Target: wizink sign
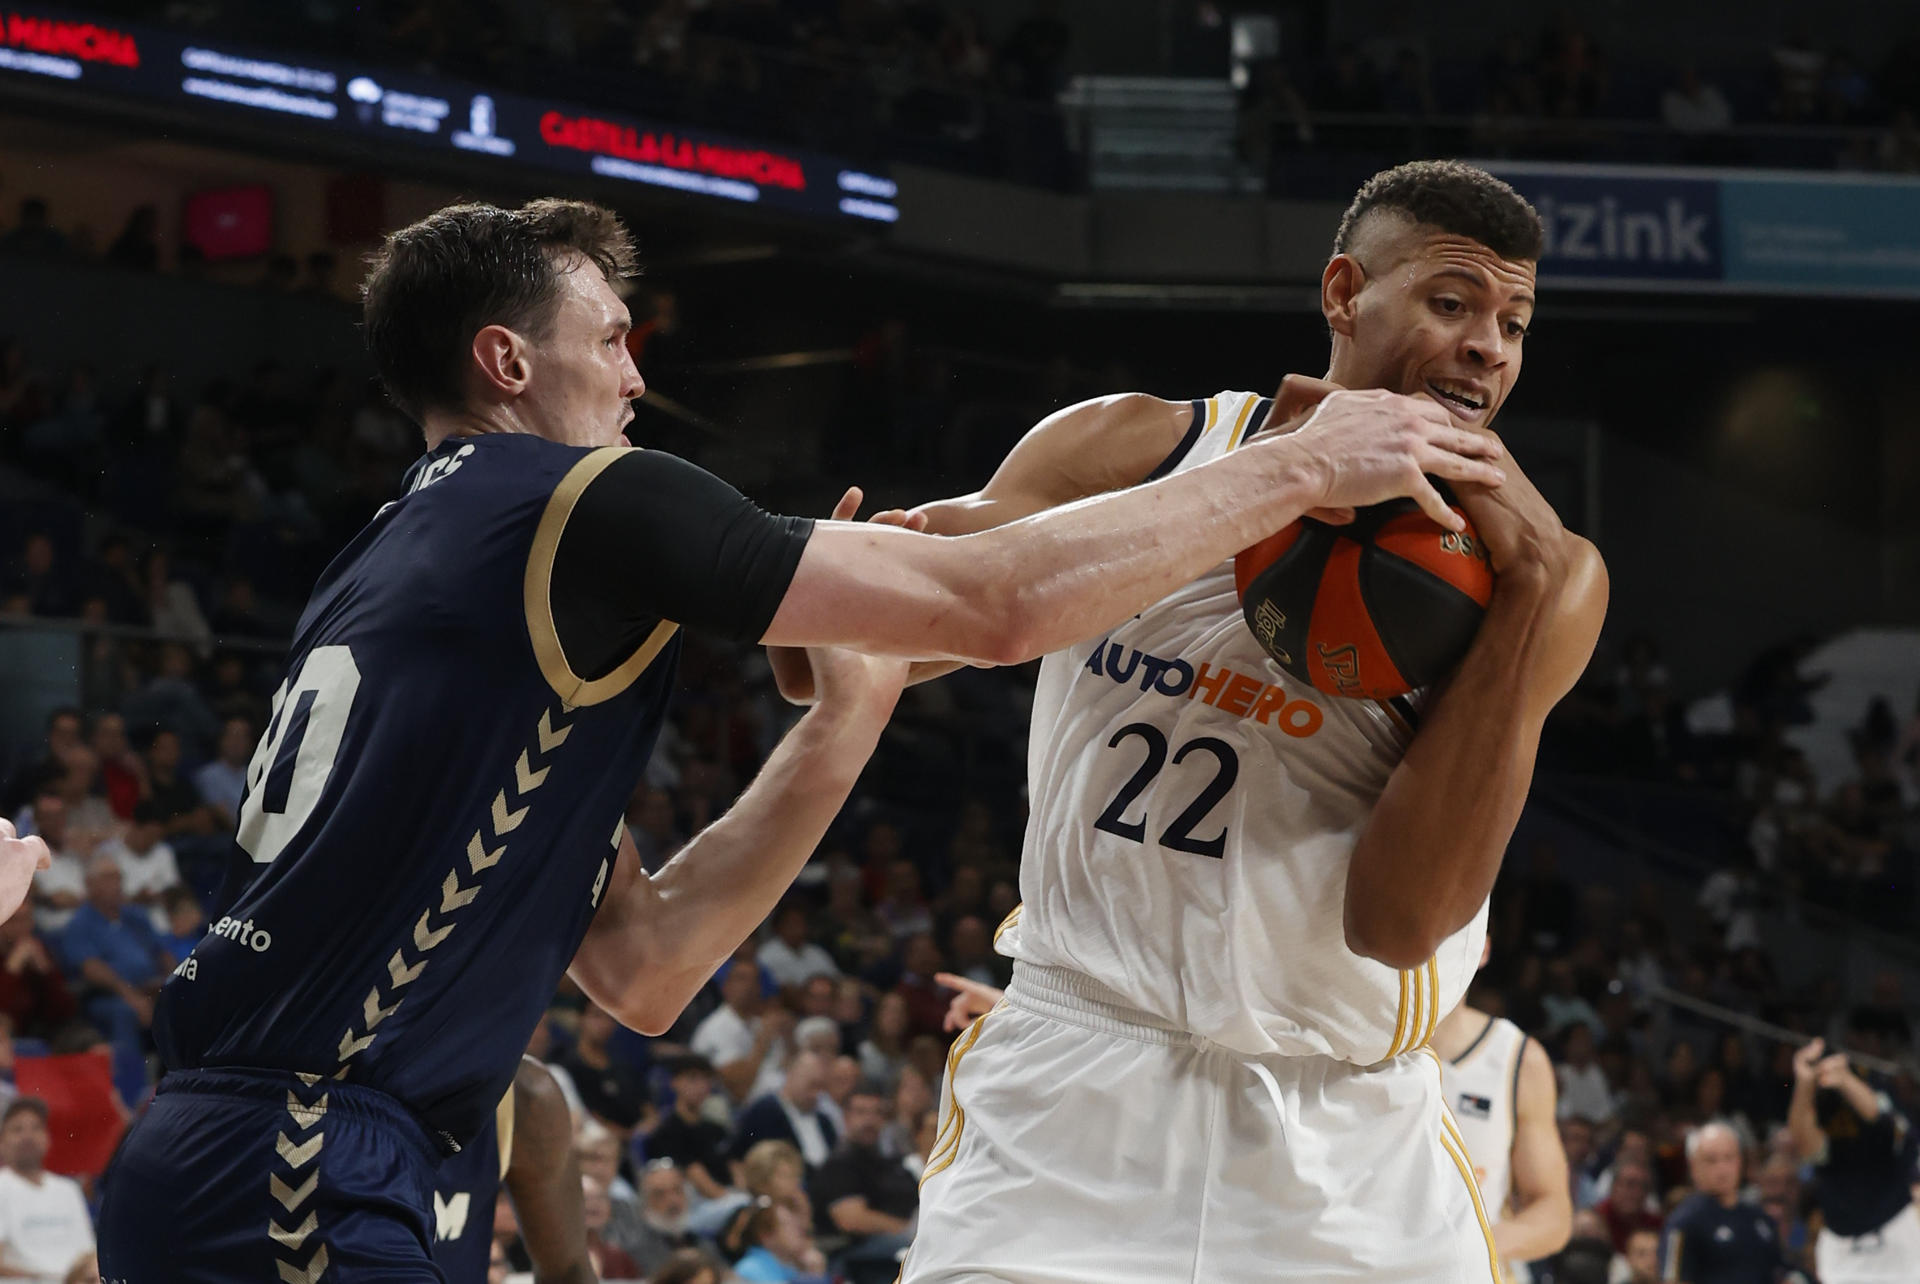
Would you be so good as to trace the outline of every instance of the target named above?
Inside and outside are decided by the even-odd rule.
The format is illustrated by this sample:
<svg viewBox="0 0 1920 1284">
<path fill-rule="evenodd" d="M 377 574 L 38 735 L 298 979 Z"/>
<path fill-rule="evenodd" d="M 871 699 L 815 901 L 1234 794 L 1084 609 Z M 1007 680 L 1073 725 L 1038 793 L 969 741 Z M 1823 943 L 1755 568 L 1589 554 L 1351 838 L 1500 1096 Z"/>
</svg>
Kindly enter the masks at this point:
<svg viewBox="0 0 1920 1284">
<path fill-rule="evenodd" d="M 1496 163 L 1490 167 L 1530 201 L 1540 213 L 1546 236 L 1540 270 L 1542 278 L 1567 277 L 1653 281 L 1681 279 L 1712 281 L 1722 277 L 1722 231 L 1717 185 L 1713 180 L 1645 175 L 1626 168 L 1538 167 Z"/>
<path fill-rule="evenodd" d="M 1543 283 L 1592 288 L 1920 298 L 1920 179 L 1905 176 L 1786 171 L 1698 170 L 1508 161 L 1482 162 L 1530 200 L 1542 216 L 1546 237 L 1540 272 Z"/>
</svg>

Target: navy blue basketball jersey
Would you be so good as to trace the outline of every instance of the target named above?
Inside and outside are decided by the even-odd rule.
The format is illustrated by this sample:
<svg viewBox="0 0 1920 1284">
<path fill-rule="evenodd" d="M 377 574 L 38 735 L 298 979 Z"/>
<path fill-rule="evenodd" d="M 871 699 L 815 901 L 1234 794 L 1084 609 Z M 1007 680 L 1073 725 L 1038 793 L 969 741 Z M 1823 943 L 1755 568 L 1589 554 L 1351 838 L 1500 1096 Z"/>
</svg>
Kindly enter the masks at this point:
<svg viewBox="0 0 1920 1284">
<path fill-rule="evenodd" d="M 701 470 L 653 451 L 573 448 L 525 435 L 493 435 L 445 441 L 410 471 L 405 496 L 385 507 L 324 573 L 297 627 L 288 669 L 247 776 L 236 841 L 250 862 L 238 898 L 170 978 L 156 1006 L 155 1037 L 168 1068 L 251 1067 L 345 1080 L 396 1096 L 451 1150 L 476 1136 L 509 1086 L 525 1044 L 583 936 L 610 877 L 625 808 L 667 711 L 682 623 L 757 641 L 791 578 L 811 524 L 769 517 Z"/>
<path fill-rule="evenodd" d="M 1737 1203 L 1730 1209 L 1711 1196 L 1696 1193 L 1681 1203 L 1666 1223 L 1662 1253 L 1662 1279 L 1690 1284 L 1748 1284 L 1773 1281 L 1785 1264 L 1774 1224 L 1764 1210 L 1749 1203 Z"/>
</svg>

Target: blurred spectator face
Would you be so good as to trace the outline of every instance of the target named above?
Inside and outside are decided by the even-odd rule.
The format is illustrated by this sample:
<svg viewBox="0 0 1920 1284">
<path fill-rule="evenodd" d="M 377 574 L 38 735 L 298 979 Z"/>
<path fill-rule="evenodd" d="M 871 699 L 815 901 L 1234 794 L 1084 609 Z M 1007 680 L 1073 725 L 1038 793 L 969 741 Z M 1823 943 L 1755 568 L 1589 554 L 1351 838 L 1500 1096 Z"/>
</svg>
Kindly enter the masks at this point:
<svg viewBox="0 0 1920 1284">
<path fill-rule="evenodd" d="M 996 922 L 1002 922 L 1019 902 L 1019 894 L 1017 888 L 1009 881 L 1002 880 L 995 882 L 989 894 L 988 903 L 989 917 Z"/>
<path fill-rule="evenodd" d="M 689 1067 L 679 1070 L 672 1076 L 671 1085 L 675 1095 L 677 1104 L 683 1103 L 689 1112 L 696 1114 L 712 1094 L 712 1079 L 710 1074 L 702 1068 Z"/>
<path fill-rule="evenodd" d="M 162 648 L 160 659 L 160 672 L 162 676 L 174 679 L 186 679 L 191 675 L 193 667 L 193 657 L 186 647 L 177 643 L 169 643 Z"/>
<path fill-rule="evenodd" d="M 1577 1169 L 1584 1165 L 1591 1155 L 1592 1127 L 1587 1120 L 1577 1117 L 1571 1117 L 1560 1120 L 1559 1129 L 1562 1142 L 1570 1167 Z"/>
<path fill-rule="evenodd" d="M 907 860 L 895 860 L 889 867 L 887 883 L 887 898 L 895 903 L 908 905 L 917 903 L 920 899 L 920 879 L 917 867 Z"/>
<path fill-rule="evenodd" d="M 85 745 L 76 743 L 63 757 L 64 770 L 60 787 L 63 798 L 72 806 L 76 806 L 88 797 L 99 766 L 97 757 Z"/>
<path fill-rule="evenodd" d="M 1651 1140 L 1645 1132 L 1634 1130 L 1629 1130 L 1623 1133 L 1616 1154 L 1616 1162 L 1624 1161 L 1651 1166 L 1652 1154 Z"/>
<path fill-rule="evenodd" d="M 931 935 L 923 933 L 912 937 L 905 950 L 904 966 L 907 973 L 922 978 L 929 979 L 942 968 L 941 954 Z"/>
<path fill-rule="evenodd" d="M 27 573 L 37 577 L 49 574 L 53 566 L 55 549 L 51 538 L 45 534 L 36 532 L 28 536 L 23 553 L 23 562 Z"/>
<path fill-rule="evenodd" d="M 205 924 L 204 912 L 196 899 L 190 894 L 174 896 L 169 899 L 168 920 L 169 930 L 175 937 L 185 937 L 198 933 Z"/>
<path fill-rule="evenodd" d="M 836 877 L 829 887 L 829 913 L 836 919 L 845 920 L 856 919 L 862 915 L 860 878 L 856 873 L 841 877 Z"/>
<path fill-rule="evenodd" d="M 33 803 L 33 820 L 36 833 L 45 839 L 50 849 L 57 853 L 67 849 L 67 805 L 60 795 L 53 793 L 42 793 Z"/>
<path fill-rule="evenodd" d="M 1797 1170 L 1791 1160 L 1776 1156 L 1768 1161 L 1760 1171 L 1757 1182 L 1762 1202 L 1768 1205 L 1771 1212 L 1773 1204 L 1789 1210 L 1797 1206 L 1799 1197 L 1799 1183 Z"/>
<path fill-rule="evenodd" d="M 864 846 L 867 862 L 871 865 L 896 861 L 902 849 L 902 843 L 898 830 L 890 824 L 878 821 L 869 829 Z"/>
<path fill-rule="evenodd" d="M 669 1235 L 677 1235 L 685 1231 L 689 1203 L 684 1179 L 678 1169 L 669 1163 L 649 1164 L 641 1178 L 640 1193 L 643 1218 L 654 1229 Z"/>
<path fill-rule="evenodd" d="M 118 864 L 110 857 L 99 857 L 90 863 L 85 874 L 85 885 L 89 903 L 102 914 L 111 920 L 117 916 L 123 903 L 123 876 Z"/>
<path fill-rule="evenodd" d="M 775 931 L 778 938 L 790 947 L 797 950 L 807 942 L 807 916 L 805 910 L 798 906 L 788 906 L 781 910 L 777 919 Z"/>
<path fill-rule="evenodd" d="M 605 1184 L 590 1176 L 583 1175 L 582 1180 L 584 1224 L 589 1233 L 596 1236 L 604 1230 L 611 1217 L 611 1205 Z"/>
<path fill-rule="evenodd" d="M 1568 1029 L 1563 1056 L 1566 1062 L 1576 1067 L 1584 1067 L 1593 1061 L 1594 1048 L 1592 1031 L 1584 1022 L 1575 1024 Z"/>
<path fill-rule="evenodd" d="M 124 717 L 116 713 L 103 713 L 95 719 L 92 740 L 92 749 L 102 762 L 115 762 L 125 757 L 129 749 Z"/>
<path fill-rule="evenodd" d="M 1725 1097 L 1725 1081 L 1723 1073 L 1718 1069 L 1710 1068 L 1701 1075 L 1696 1088 L 1696 1108 L 1702 1117 L 1710 1119 L 1722 1113 Z"/>
<path fill-rule="evenodd" d="M 1656 1284 L 1659 1278 L 1659 1234 L 1653 1230 L 1639 1229 L 1632 1232 L 1628 1240 L 1626 1258 L 1631 1274 L 1630 1278 L 1631 1284 Z"/>
<path fill-rule="evenodd" d="M 910 1010 L 904 997 L 893 992 L 881 997 L 876 1007 L 873 1022 L 874 1033 L 897 1046 L 906 1038 L 910 1023 Z"/>
<path fill-rule="evenodd" d="M 865 1000 L 859 982 L 846 977 L 835 984 L 833 1009 L 831 1014 L 835 1020 L 843 1025 L 855 1025 L 861 1021 L 865 1012 Z"/>
<path fill-rule="evenodd" d="M 877 1144 L 886 1121 L 885 1099 L 876 1093 L 855 1092 L 848 1100 L 845 1107 L 845 1137 L 851 1143 L 862 1146 L 873 1146 Z"/>
<path fill-rule="evenodd" d="M 1739 1141 L 1734 1133 L 1724 1126 L 1709 1125 L 1696 1138 L 1688 1161 L 1692 1183 L 1698 1191 L 1722 1200 L 1730 1199 L 1737 1194 L 1740 1182 L 1741 1155 Z"/>
<path fill-rule="evenodd" d="M 768 1250 L 785 1262 L 792 1263 L 799 1261 L 811 1246 L 806 1223 L 793 1208 L 783 1205 L 777 1209 L 773 1232 L 761 1241 Z"/>
<path fill-rule="evenodd" d="M 1613 1207 L 1623 1210 L 1636 1210 L 1645 1206 L 1651 1187 L 1650 1173 L 1645 1166 L 1633 1163 L 1616 1164 L 1609 1198 Z"/>
<path fill-rule="evenodd" d="M 807 1019 L 795 1027 L 795 1043 L 800 1049 L 819 1055 L 829 1062 L 838 1056 L 840 1051 L 840 1033 L 837 1025 L 825 1016 Z"/>
<path fill-rule="evenodd" d="M 969 911 L 978 909 L 984 904 L 985 896 L 984 878 L 980 870 L 973 866 L 960 866 L 954 870 L 952 881 L 948 890 L 948 903 L 953 909 Z"/>
<path fill-rule="evenodd" d="M 41 1171 L 50 1141 L 46 1122 L 35 1109 L 18 1108 L 12 1110 L 4 1126 L 0 1126 L 0 1160 L 15 1171 L 24 1175 L 36 1175 Z"/>
<path fill-rule="evenodd" d="M 613 1018 L 596 1004 L 588 1003 L 581 1013 L 578 1032 L 578 1042 L 591 1049 L 603 1050 L 615 1031 L 616 1024 Z"/>
<path fill-rule="evenodd" d="M 1684 1083 L 1692 1079 L 1696 1071 L 1696 1063 L 1693 1049 L 1690 1043 L 1682 1041 L 1675 1044 L 1670 1053 L 1667 1068 L 1668 1077 L 1671 1082 Z"/>
<path fill-rule="evenodd" d="M 990 951 L 990 940 L 985 922 L 975 916 L 967 916 L 955 921 L 952 933 L 952 952 L 955 965 L 965 966 L 987 958 Z"/>
<path fill-rule="evenodd" d="M 163 729 L 156 733 L 147 754 L 150 767 L 163 773 L 170 774 L 177 769 L 181 758 L 181 747 L 179 737 L 172 731 Z"/>
<path fill-rule="evenodd" d="M 814 976 L 808 980 L 802 990 L 800 1001 L 801 1016 L 806 1017 L 831 1017 L 834 1011 L 835 985 L 833 978 L 825 976 Z"/>
<path fill-rule="evenodd" d="M 934 1105 L 933 1093 L 928 1080 L 912 1067 L 908 1067 L 902 1072 L 895 1091 L 894 1107 L 896 1119 L 914 1119 Z"/>
<path fill-rule="evenodd" d="M 755 967 L 736 963 L 729 969 L 721 987 L 722 999 L 728 1006 L 745 1015 L 755 1012 L 759 1004 L 759 978 Z"/>
<path fill-rule="evenodd" d="M 493 1226 L 493 1233 L 496 1243 L 513 1240 L 518 1236 L 520 1228 L 517 1219 L 516 1212 L 507 1191 L 503 1188 L 497 1195 Z"/>
<path fill-rule="evenodd" d="M 231 767 L 243 767 L 248 764 L 254 746 L 255 738 L 250 719 L 238 717 L 228 719 L 223 726 L 218 748 L 219 759 Z"/>
<path fill-rule="evenodd" d="M 136 854 L 145 855 L 163 837 L 163 827 L 161 823 L 150 818 L 142 819 L 136 818 L 127 829 L 125 841 L 128 848 Z"/>
<path fill-rule="evenodd" d="M 54 715 L 48 722 L 47 743 L 49 754 L 54 760 L 64 762 L 67 756 L 82 745 L 82 721 L 79 715 L 71 712 L 62 712 Z"/>
<path fill-rule="evenodd" d="M 930 1081 L 941 1078 L 944 1071 L 946 1045 L 931 1035 L 920 1035 L 913 1039 L 907 1048 L 908 1062 Z"/>
<path fill-rule="evenodd" d="M 610 1188 L 618 1172 L 620 1144 L 617 1138 L 605 1129 L 598 1127 L 584 1131 L 575 1148 L 581 1172 Z"/>
<path fill-rule="evenodd" d="M 819 1095 L 826 1083 L 826 1062 L 816 1052 L 799 1052 L 793 1058 L 786 1071 L 783 1094 L 788 1101 L 798 1105 L 811 1105 Z"/>
<path fill-rule="evenodd" d="M 830 1098 L 839 1103 L 845 1103 L 858 1085 L 860 1078 L 860 1068 L 857 1060 L 849 1056 L 838 1056 L 831 1061 L 828 1073 L 826 1092 Z"/>
</svg>

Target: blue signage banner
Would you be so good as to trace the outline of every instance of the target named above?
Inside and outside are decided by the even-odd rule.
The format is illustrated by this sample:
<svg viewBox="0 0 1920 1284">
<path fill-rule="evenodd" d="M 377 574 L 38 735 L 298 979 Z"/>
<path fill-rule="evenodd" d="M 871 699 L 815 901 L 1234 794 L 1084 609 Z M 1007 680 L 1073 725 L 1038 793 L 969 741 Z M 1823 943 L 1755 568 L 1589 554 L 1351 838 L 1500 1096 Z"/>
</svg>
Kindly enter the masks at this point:
<svg viewBox="0 0 1920 1284">
<path fill-rule="evenodd" d="M 1478 162 L 1508 181 L 1538 208 L 1547 232 L 1540 269 L 1541 281 L 1593 288 L 1902 297 L 1920 297 L 1920 180 L 1892 176 L 1580 165 L 1505 161 Z"/>
</svg>

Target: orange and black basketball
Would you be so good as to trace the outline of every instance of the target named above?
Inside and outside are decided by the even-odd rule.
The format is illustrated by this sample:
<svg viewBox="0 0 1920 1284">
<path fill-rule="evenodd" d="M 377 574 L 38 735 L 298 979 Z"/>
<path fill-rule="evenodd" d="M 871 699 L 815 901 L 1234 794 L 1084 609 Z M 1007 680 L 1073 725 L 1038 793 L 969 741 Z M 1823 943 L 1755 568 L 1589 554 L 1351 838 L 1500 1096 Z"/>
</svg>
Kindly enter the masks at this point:
<svg viewBox="0 0 1920 1284">
<path fill-rule="evenodd" d="M 1411 499 L 1360 509 L 1351 525 L 1333 526 L 1306 517 L 1241 553 L 1235 561 L 1236 583 L 1248 625 L 1271 656 L 1292 675 L 1329 694 L 1384 700 L 1433 683 L 1456 666 L 1472 642 L 1491 594 L 1494 576 L 1484 548 L 1470 522 L 1463 533 L 1448 531 L 1423 513 Z"/>
</svg>

